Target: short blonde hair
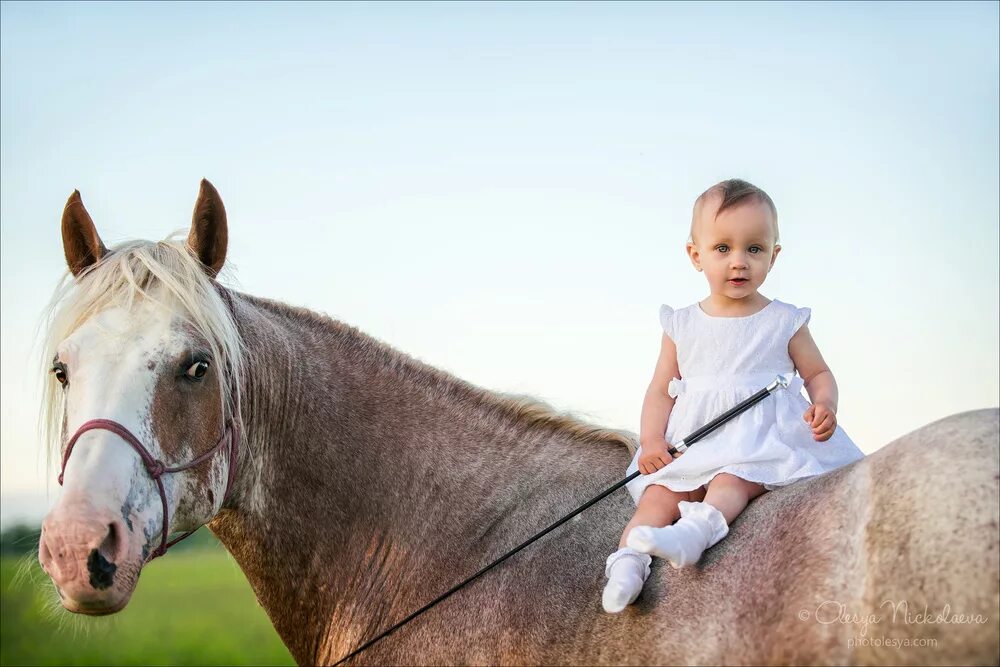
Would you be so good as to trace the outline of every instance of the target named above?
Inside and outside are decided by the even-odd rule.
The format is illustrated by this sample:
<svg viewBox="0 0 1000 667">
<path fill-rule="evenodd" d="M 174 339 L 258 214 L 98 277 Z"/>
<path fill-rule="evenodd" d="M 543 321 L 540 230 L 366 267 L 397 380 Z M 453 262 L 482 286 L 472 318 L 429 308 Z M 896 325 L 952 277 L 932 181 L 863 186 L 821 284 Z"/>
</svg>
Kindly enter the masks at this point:
<svg viewBox="0 0 1000 667">
<path fill-rule="evenodd" d="M 778 217 L 775 205 L 770 197 L 766 192 L 750 183 L 741 179 L 729 179 L 711 186 L 696 199 L 693 209 L 689 241 L 693 242 L 693 235 L 696 222 L 700 211 L 708 201 L 718 195 L 723 199 L 716 212 L 715 216 L 727 209 L 736 207 L 741 204 L 754 202 L 766 205 L 772 213 L 774 232 L 776 245 L 780 239 L 778 227 Z"/>
</svg>

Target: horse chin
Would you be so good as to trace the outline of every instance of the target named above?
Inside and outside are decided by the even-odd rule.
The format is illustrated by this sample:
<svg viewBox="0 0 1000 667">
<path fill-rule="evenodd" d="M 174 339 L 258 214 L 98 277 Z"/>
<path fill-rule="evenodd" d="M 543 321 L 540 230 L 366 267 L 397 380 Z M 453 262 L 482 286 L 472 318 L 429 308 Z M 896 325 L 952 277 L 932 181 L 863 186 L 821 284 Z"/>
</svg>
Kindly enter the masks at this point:
<svg viewBox="0 0 1000 667">
<path fill-rule="evenodd" d="M 103 616 L 117 613 L 126 607 L 131 597 L 131 591 L 126 592 L 118 598 L 102 597 L 102 599 L 78 600 L 69 597 L 59 590 L 61 604 L 67 611 L 78 614 L 90 616 Z"/>
</svg>

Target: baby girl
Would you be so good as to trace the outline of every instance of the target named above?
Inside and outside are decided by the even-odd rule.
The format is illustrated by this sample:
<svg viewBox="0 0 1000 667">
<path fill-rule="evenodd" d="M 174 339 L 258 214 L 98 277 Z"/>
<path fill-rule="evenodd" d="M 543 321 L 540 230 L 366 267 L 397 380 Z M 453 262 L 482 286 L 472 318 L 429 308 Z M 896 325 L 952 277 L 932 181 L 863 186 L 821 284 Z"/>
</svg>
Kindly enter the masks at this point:
<svg viewBox="0 0 1000 667">
<path fill-rule="evenodd" d="M 752 499 L 772 489 L 833 470 L 862 458 L 862 453 L 837 424 L 837 385 L 807 327 L 811 310 L 765 297 L 759 291 L 780 252 L 776 208 L 766 192 L 737 178 L 710 187 L 695 202 L 687 252 L 695 269 L 705 274 L 711 294 L 699 302 L 676 311 L 665 305 L 659 310 L 663 334 L 658 361 L 642 407 L 639 448 L 625 474 L 643 473 L 626 486 L 638 508 L 622 533 L 618 549 L 607 558 L 603 608 L 610 613 L 620 612 L 636 599 L 650 571 L 651 554 L 666 559 L 676 568 L 695 564 L 704 551 L 726 536 L 730 525 Z M 798 373 L 789 384 L 675 457 L 671 452 L 674 443 L 784 374 Z M 811 401 L 807 402 L 800 393 L 804 385 Z"/>
</svg>

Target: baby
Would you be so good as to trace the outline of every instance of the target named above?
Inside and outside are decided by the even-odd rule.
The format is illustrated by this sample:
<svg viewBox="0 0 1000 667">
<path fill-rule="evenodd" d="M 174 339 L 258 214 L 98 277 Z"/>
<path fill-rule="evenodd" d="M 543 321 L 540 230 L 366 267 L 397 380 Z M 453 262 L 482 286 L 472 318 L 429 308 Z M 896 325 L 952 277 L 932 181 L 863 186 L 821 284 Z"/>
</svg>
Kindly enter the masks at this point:
<svg viewBox="0 0 1000 667">
<path fill-rule="evenodd" d="M 651 554 L 668 560 L 674 568 L 693 565 L 705 551 L 727 535 L 729 526 L 752 499 L 769 490 L 833 470 L 862 458 L 862 453 L 837 424 L 837 385 L 808 329 L 811 310 L 764 297 L 759 291 L 780 252 L 776 208 L 766 192 L 737 178 L 710 187 L 695 202 L 687 252 L 696 271 L 704 272 L 711 293 L 700 302 L 675 311 L 666 305 L 659 310 L 663 332 L 659 358 L 642 407 L 639 448 L 625 474 L 643 473 L 626 486 L 638 508 L 620 537 L 619 548 L 607 558 L 603 608 L 610 613 L 619 612 L 635 600 L 650 572 Z M 786 389 L 781 389 L 675 457 L 670 452 L 674 443 L 772 382 L 779 374 L 798 372 Z M 807 402 L 800 392 L 804 385 L 812 402 Z"/>
</svg>

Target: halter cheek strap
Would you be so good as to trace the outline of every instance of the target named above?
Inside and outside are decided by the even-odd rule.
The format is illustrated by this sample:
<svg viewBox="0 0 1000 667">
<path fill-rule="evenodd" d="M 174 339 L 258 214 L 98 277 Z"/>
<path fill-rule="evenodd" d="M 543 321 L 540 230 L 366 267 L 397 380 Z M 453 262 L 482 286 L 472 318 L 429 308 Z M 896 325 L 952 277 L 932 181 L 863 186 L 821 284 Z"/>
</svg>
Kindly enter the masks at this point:
<svg viewBox="0 0 1000 667">
<path fill-rule="evenodd" d="M 226 422 L 221 438 L 212 449 L 189 462 L 171 467 L 166 466 L 163 462 L 153 457 L 149 451 L 129 429 L 116 421 L 105 419 L 92 419 L 81 425 L 70 439 L 63 456 L 61 470 L 58 481 L 62 486 L 66 465 L 75 445 L 81 435 L 92 430 L 105 430 L 116 434 L 131 446 L 139 455 L 142 460 L 147 472 L 156 484 L 161 499 L 163 514 L 163 523 L 161 543 L 150 555 L 147 561 L 165 554 L 167 549 L 195 532 L 196 528 L 168 542 L 169 520 L 169 510 L 162 475 L 166 473 L 175 473 L 192 468 L 213 458 L 229 442 L 229 466 L 227 482 L 222 504 L 227 500 L 235 478 L 238 447 L 238 429 L 231 420 Z"/>
</svg>

